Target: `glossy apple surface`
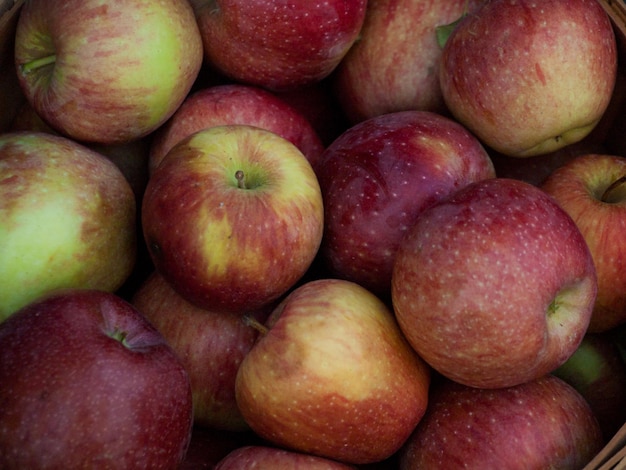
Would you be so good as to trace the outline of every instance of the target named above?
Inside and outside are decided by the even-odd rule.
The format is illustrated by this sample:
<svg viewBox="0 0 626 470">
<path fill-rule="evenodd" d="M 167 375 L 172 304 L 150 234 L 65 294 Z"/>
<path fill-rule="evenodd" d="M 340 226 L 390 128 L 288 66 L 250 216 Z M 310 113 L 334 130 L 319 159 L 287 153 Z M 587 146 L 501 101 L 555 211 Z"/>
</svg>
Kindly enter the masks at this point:
<svg viewBox="0 0 626 470">
<path fill-rule="evenodd" d="M 400 453 L 400 470 L 413 470 L 427 468 L 472 468 L 476 469 L 499 468 L 537 469 L 556 468 L 572 469 L 583 468 L 602 447 L 602 437 L 598 423 L 588 404 L 576 390 L 562 380 L 549 375 L 514 387 L 489 390 L 469 387 L 446 380 L 431 391 L 431 400 L 426 414 Z"/>
<path fill-rule="evenodd" d="M 597 291 L 596 275 L 590 251 L 575 223 L 551 196 L 534 186 L 514 179 L 495 178 L 470 184 L 447 199 L 422 213 L 401 243 L 394 266 L 392 281 L 392 303 L 398 321 L 408 340 L 424 360 L 444 376 L 470 386 L 488 388 L 512 386 L 543 376 L 565 362 L 578 347 L 588 327 Z"/>
<path fill-rule="evenodd" d="M 379 295 L 389 297 L 393 262 L 401 239 L 423 210 L 471 182 L 495 176 L 493 165 L 487 153 L 478 140 L 459 124 L 438 114 L 419 111 L 405 111 L 378 116 L 353 126 L 336 139 L 325 151 L 316 170 L 325 201 L 325 221 L 324 236 L 320 253 L 333 275 L 359 283 Z"/>
<path fill-rule="evenodd" d="M 147 0 L 102 1 L 96 0 L 33 0 L 25 3 L 21 10 L 15 37 L 15 62 L 21 87 L 27 99 L 45 121 L 58 131 L 77 140 L 104 143 L 120 143 L 146 136 L 169 118 L 187 95 L 198 74 L 203 58 L 201 38 L 192 8 L 186 0 L 166 0 L 158 2 Z"/>
<path fill-rule="evenodd" d="M 617 50 L 615 34 L 609 17 L 600 3 L 594 0 L 497 0 L 486 2 L 462 20 L 445 43 L 440 66 L 440 81 L 443 97 L 452 114 L 490 147 L 506 155 L 522 157 L 544 154 L 580 140 L 592 131 L 608 107 L 616 81 L 617 71 Z"/>
<path fill-rule="evenodd" d="M 240 410 L 253 431 L 266 440 L 281 447 L 353 464 L 377 462 L 388 458 L 398 450 L 420 420 L 427 406 L 430 370 L 407 343 L 388 307 L 378 298 L 358 284 L 337 279 L 321 279 L 306 283 L 293 291 L 273 312 L 265 325 L 267 329 L 241 363 L 236 380 L 236 397 Z"/>
<path fill-rule="evenodd" d="M 59 288 L 91 288 L 113 292 L 125 282 L 135 265 L 137 233 L 135 196 L 132 189 L 122 173 L 109 159 L 64 137 L 34 132 L 4 133 L 0 138 L 0 299 L 0 320 L 46 292 Z"/>
<path fill-rule="evenodd" d="M 598 279 L 598 293 L 589 328 L 592 332 L 606 331 L 626 322 L 626 273 L 623 268 L 626 261 L 626 243 L 622 242 L 626 219 L 626 158 L 612 155 L 600 154 L 585 154 L 569 162 L 551 173 L 542 186 L 543 190 L 553 196 L 579 227 L 590 249 L 595 262 Z"/>
<path fill-rule="evenodd" d="M 144 195 L 142 217 L 145 240 L 156 268 L 178 293 L 194 305 L 211 310 L 239 312 L 259 308 L 279 298 L 303 276 L 316 256 L 323 234 L 323 201 L 317 178 L 308 160 L 291 142 L 269 131 L 246 125 L 232 125 L 208 128 L 193 134 L 175 146 L 152 174 Z"/>
<path fill-rule="evenodd" d="M 24 307 L 0 325 L 0 467 L 5 469 L 48 468 L 141 468 L 173 469 L 182 461 L 189 443 L 192 421 L 192 401 L 188 376 L 179 359 L 154 327 L 132 306 L 113 294 L 91 290 L 64 290 Z"/>
</svg>

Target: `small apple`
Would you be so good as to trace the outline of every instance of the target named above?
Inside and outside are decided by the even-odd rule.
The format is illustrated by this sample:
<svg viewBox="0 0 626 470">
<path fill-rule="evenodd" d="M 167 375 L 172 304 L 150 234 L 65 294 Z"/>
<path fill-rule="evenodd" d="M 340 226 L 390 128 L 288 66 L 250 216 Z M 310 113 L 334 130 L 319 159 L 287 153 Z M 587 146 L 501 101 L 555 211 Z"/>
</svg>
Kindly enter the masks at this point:
<svg viewBox="0 0 626 470">
<path fill-rule="evenodd" d="M 447 112 L 440 88 L 439 77 L 439 65 L 442 51 L 437 38 L 437 28 L 452 23 L 465 13 L 474 9 L 482 1 L 478 0 L 381 0 L 369 3 L 359 40 L 353 46 L 338 67 L 334 77 L 335 92 L 338 100 L 352 123 L 357 123 L 372 117 L 388 113 L 409 110 L 422 110 L 443 113 Z"/>
<path fill-rule="evenodd" d="M 39 132 L 13 132 L 0 135 L 0 300 L 0 321 L 46 292 L 59 288 L 90 288 L 114 292 L 126 281 L 135 264 L 137 248 L 136 196 L 122 173 L 109 159 L 67 138 Z"/>
<path fill-rule="evenodd" d="M 113 294 L 94 290 L 62 290 L 27 305 L 0 325 L 0 468 L 8 469 L 63 468 L 173 469 L 183 460 L 189 443 L 192 426 L 192 400 L 188 376 L 181 362 L 156 329 L 132 306 Z"/>
<path fill-rule="evenodd" d="M 252 429 L 262 438 L 281 447 L 353 464 L 364 464 L 387 459 L 398 450 L 420 420 L 427 406 L 430 370 L 405 340 L 390 309 L 375 295 L 353 282 L 334 279 L 319 279 L 302 285 L 291 292 L 272 313 L 261 330 L 263 334 L 242 361 L 236 379 L 236 399 L 242 414 Z"/>
<path fill-rule="evenodd" d="M 408 232 L 399 247 L 392 276 L 392 302 L 400 327 L 419 355 L 444 376 L 469 386 L 488 388 L 513 386 L 545 375 L 564 363 L 577 349 L 588 327 L 597 291 L 596 273 L 590 251 L 576 224 L 551 196 L 533 185 L 515 179 L 495 178 L 469 184 L 446 200 L 424 211 Z"/>
<path fill-rule="evenodd" d="M 238 82 L 255 85 L 275 91 L 294 89 L 314 83 L 330 75 L 357 39 L 364 20 L 367 4 L 367 0 L 335 0 L 317 1 L 301 0 L 288 2 L 236 0 L 193 0 L 194 8 L 203 42 L 206 62 L 225 75 Z"/>
<path fill-rule="evenodd" d="M 548 153 L 582 139 L 594 129 L 609 105 L 617 77 L 617 47 L 615 34 L 609 17 L 600 3 L 594 0 L 495 0 L 486 2 L 459 22 L 445 43 L 440 64 L 440 85 L 446 105 L 457 120 L 466 126 L 488 146 L 506 155 L 524 157 Z"/>
<path fill-rule="evenodd" d="M 354 466 L 335 461 L 325 458 L 265 445 L 247 445 L 233 450 L 217 463 L 215 470 L 238 470 L 267 469 L 296 470 L 300 469 L 313 470 L 355 470 Z"/>
<path fill-rule="evenodd" d="M 28 101 L 49 125 L 63 134 L 80 141 L 106 143 L 120 143 L 146 136 L 167 120 L 179 106 L 191 88 L 199 72 L 203 58 L 202 42 L 193 11 L 187 0 L 164 0 L 157 2 L 149 0 L 32 0 L 24 3 L 20 13 L 15 36 L 15 62 L 21 87 Z"/>
<path fill-rule="evenodd" d="M 290 289 L 306 272 L 316 256 L 323 233 L 323 201 L 316 174 L 307 159 L 296 146 L 272 132 L 245 124 L 213 127 L 196 132 L 174 146 L 151 175 L 144 196 L 142 210 L 143 229 L 147 247 L 156 268 L 178 293 L 191 303 L 208 310 L 241 312 L 258 309 L 276 300 Z"/>
<path fill-rule="evenodd" d="M 142 284 L 132 298 L 132 303 L 160 332 L 181 360 L 190 378 L 194 408 L 194 424 L 202 426 L 230 431 L 241 431 L 249 429 L 238 408 L 235 397 L 235 379 L 239 365 L 256 340 L 257 331 L 245 324 L 241 315 L 203 310 L 187 302 L 168 284 L 158 272 L 154 272 Z M 268 309 L 264 311 L 248 313 L 258 321 L 264 322 L 270 313 Z"/>
<path fill-rule="evenodd" d="M 423 210 L 469 183 L 495 176 L 493 165 L 487 153 L 479 141 L 457 122 L 437 114 L 423 111 L 404 111 L 373 117 L 348 129 L 325 150 L 316 169 L 325 203 L 325 229 L 320 253 L 333 275 L 359 283 L 381 297 L 389 297 L 394 258 L 399 244 L 408 229 Z"/>
<path fill-rule="evenodd" d="M 548 375 L 513 387 L 494 389 L 484 389 L 469 387 L 445 379 L 432 389 L 430 401 L 426 414 L 400 452 L 400 470 L 413 470 L 431 468 L 512 469 L 541 470 L 549 468 L 582 469 L 602 447 L 603 441 L 599 425 L 590 407 L 575 389 L 557 377 Z"/>
<path fill-rule="evenodd" d="M 626 423 L 626 365 L 622 359 L 618 346 L 613 339 L 611 333 L 587 333 L 578 348 L 567 361 L 552 373 L 571 385 L 586 399 L 598 420 L 606 442 Z"/>
<path fill-rule="evenodd" d="M 227 84 L 203 88 L 189 95 L 167 123 L 155 132 L 150 151 L 150 167 L 153 171 L 172 147 L 185 137 L 204 128 L 221 125 L 242 124 L 260 127 L 280 135 L 297 146 L 314 166 L 325 148 L 311 124 L 301 113 L 271 92 L 257 87 L 235 84 Z"/>
<path fill-rule="evenodd" d="M 584 154 L 552 172 L 541 187 L 545 191 L 556 199 L 559 204 L 575 221 L 584 237 L 594 259 L 598 280 L 598 294 L 589 327 L 590 332 L 606 331 L 626 321 L 626 273 L 623 268 L 626 261 L 626 242 L 622 242 L 624 230 L 626 226 L 626 158 L 603 154 Z"/>
</svg>

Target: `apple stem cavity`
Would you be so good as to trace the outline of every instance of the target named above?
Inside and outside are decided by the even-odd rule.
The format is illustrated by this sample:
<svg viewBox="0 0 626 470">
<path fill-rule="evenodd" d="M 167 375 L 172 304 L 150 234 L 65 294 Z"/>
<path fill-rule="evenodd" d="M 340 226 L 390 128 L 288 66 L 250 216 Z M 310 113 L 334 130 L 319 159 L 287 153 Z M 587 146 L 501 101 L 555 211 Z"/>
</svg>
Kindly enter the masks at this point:
<svg viewBox="0 0 626 470">
<path fill-rule="evenodd" d="M 55 54 L 43 57 L 42 57 L 20 65 L 20 69 L 23 75 L 27 75 L 33 71 L 51 64 L 54 64 L 56 61 L 56 55 Z"/>
<path fill-rule="evenodd" d="M 624 200 L 626 196 L 626 174 L 612 183 L 604 192 L 601 198 L 601 201 L 607 203 L 616 203 Z"/>
<path fill-rule="evenodd" d="M 127 332 L 121 330 L 117 328 L 116 328 L 112 331 L 114 332 L 109 333 L 109 337 L 116 340 L 120 342 L 126 347 L 128 347 L 128 344 L 126 340 L 127 338 Z"/>
<path fill-rule="evenodd" d="M 464 10 L 459 18 L 451 23 L 443 25 L 437 26 L 435 29 L 438 46 L 443 49 L 449 37 L 452 33 L 458 24 L 467 16 L 469 9 L 468 4 L 469 0 L 466 0 Z"/>
<path fill-rule="evenodd" d="M 245 325 L 249 326 L 253 328 L 258 331 L 261 335 L 265 336 L 268 332 L 270 330 L 264 325 L 250 315 L 244 315 L 242 318 Z"/>
</svg>

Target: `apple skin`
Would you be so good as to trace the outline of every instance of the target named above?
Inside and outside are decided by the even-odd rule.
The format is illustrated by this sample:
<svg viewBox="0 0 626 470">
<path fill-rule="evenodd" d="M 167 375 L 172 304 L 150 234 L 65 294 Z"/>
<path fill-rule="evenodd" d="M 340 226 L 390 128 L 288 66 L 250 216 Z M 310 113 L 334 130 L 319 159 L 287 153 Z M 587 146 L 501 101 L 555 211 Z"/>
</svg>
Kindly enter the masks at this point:
<svg viewBox="0 0 626 470">
<path fill-rule="evenodd" d="M 626 224 L 626 189 L 623 184 L 610 191 L 608 189 L 614 183 L 622 178 L 626 178 L 626 158 L 612 155 L 600 154 L 586 154 L 578 157 L 552 172 L 542 185 L 542 189 L 555 198 L 560 205 L 572 218 L 576 223 L 588 244 L 596 266 L 598 281 L 598 292 L 593 314 L 589 326 L 589 332 L 600 332 L 608 330 L 626 322 L 626 274 L 623 267 L 626 262 L 626 243 L 621 242 Z"/>
<path fill-rule="evenodd" d="M 487 153 L 479 141 L 457 122 L 437 114 L 423 111 L 404 111 L 374 117 L 353 126 L 336 139 L 325 151 L 316 170 L 324 198 L 325 208 L 325 230 L 320 253 L 333 275 L 359 283 L 381 297 L 389 297 L 394 258 L 402 237 L 423 210 L 468 184 L 482 179 L 495 177 L 494 167 Z"/>
<path fill-rule="evenodd" d="M 121 143 L 143 137 L 155 130 L 173 114 L 190 90 L 199 72 L 203 58 L 202 41 L 192 8 L 186 0 L 165 0 L 158 2 L 147 0 L 100 1 L 96 0 L 32 0 L 24 4 L 19 17 L 15 39 L 15 61 L 21 88 L 29 102 L 48 124 L 65 135 L 84 142 Z M 51 64 L 36 64 L 38 60 L 56 57 Z"/>
<path fill-rule="evenodd" d="M 533 185 L 513 179 L 495 178 L 470 184 L 447 199 L 423 212 L 409 231 L 399 247 L 392 276 L 392 304 L 402 331 L 420 356 L 442 375 L 469 386 L 488 388 L 513 386 L 545 375 L 564 363 L 575 351 L 587 330 L 597 292 L 597 280 L 591 253 L 575 223 L 552 197 Z"/>
<path fill-rule="evenodd" d="M 325 148 L 312 125 L 301 113 L 274 94 L 258 87 L 235 84 L 227 84 L 204 88 L 189 95 L 167 123 L 154 134 L 150 153 L 150 161 L 149 165 L 152 171 L 160 163 L 168 151 L 179 141 L 195 132 L 206 128 L 220 125 L 241 124 L 259 127 L 280 135 L 297 146 L 314 166 Z"/>
<path fill-rule="evenodd" d="M 353 282 L 335 279 L 319 279 L 300 286 L 291 292 L 272 313 L 265 325 L 267 329 L 241 363 L 236 380 L 236 399 L 242 414 L 254 432 L 269 442 L 281 447 L 352 464 L 364 464 L 385 460 L 398 450 L 422 417 L 427 405 L 431 370 L 406 342 L 389 308 L 372 293 Z"/>
<path fill-rule="evenodd" d="M 192 400 L 188 376 L 179 359 L 154 327 L 132 306 L 113 294 L 94 290 L 62 290 L 29 304 L 0 325 L 0 417 L 0 467 L 5 469 L 46 468 L 175 468 L 182 461 L 190 440 L 192 421 Z"/>
<path fill-rule="evenodd" d="M 325 458 L 265 445 L 248 445 L 233 450 L 217 463 L 215 470 L 248 470 L 262 468 L 288 470 L 290 469 L 295 470 L 306 468 L 308 470 L 356 470 L 356 467 Z"/>
<path fill-rule="evenodd" d="M 566 362 L 554 371 L 553 375 L 557 376 L 575 388 L 585 399 L 589 404 L 599 422 L 606 443 L 626 423 L 626 365 L 622 359 L 618 345 L 614 342 L 611 332 L 586 334 L 578 348 Z"/>
<path fill-rule="evenodd" d="M 64 137 L 35 132 L 13 132 L 0 135 L 0 299 L 0 321 L 44 293 L 60 288 L 91 288 L 113 292 L 124 283 L 134 268 L 137 251 L 136 201 L 133 191 L 121 171 L 107 158 Z"/>
<path fill-rule="evenodd" d="M 590 407 L 576 390 L 560 379 L 549 375 L 513 387 L 497 389 L 484 389 L 469 387 L 447 380 L 433 387 L 429 407 L 423 419 L 400 452 L 400 470 L 411 470 L 425 468 L 519 469 L 532 470 L 542 470 L 548 468 L 579 469 L 584 467 L 601 448 L 603 444 L 600 428 Z"/>
<path fill-rule="evenodd" d="M 598 123 L 609 104 L 617 77 L 617 48 L 615 34 L 608 15 L 599 2 L 592 0 L 515 0 L 496 0 L 486 2 L 460 22 L 445 43 L 440 64 L 440 85 L 446 105 L 457 120 L 466 126 L 488 146 L 506 155 L 522 157 L 544 154 L 580 140 L 591 132 Z"/>
<path fill-rule="evenodd" d="M 196 16 L 203 42 L 205 61 L 223 74 L 238 82 L 254 85 L 274 91 L 281 91 L 294 89 L 312 84 L 330 75 L 357 39 L 364 20 L 367 4 L 367 0 L 335 0 L 317 1 L 303 0 L 279 3 L 265 0 L 251 2 L 247 0 L 206 0 L 194 2 Z"/>
<path fill-rule="evenodd" d="M 144 196 L 142 210 L 142 224 L 147 247 L 156 268 L 178 293 L 191 303 L 207 310 L 239 312 L 258 309 L 282 296 L 305 274 L 317 254 L 323 233 L 323 200 L 315 172 L 306 158 L 292 143 L 272 132 L 247 125 L 215 126 L 196 132 L 175 146 L 151 175 Z M 240 188 L 236 175 L 241 170 L 245 176 L 247 188 Z"/>
<path fill-rule="evenodd" d="M 422 110 L 443 113 L 447 112 L 439 84 L 439 66 L 442 50 L 437 40 L 436 28 L 453 23 L 467 11 L 473 10 L 482 1 L 476 0 L 381 0 L 369 3 L 359 40 L 353 46 L 337 68 L 334 78 L 336 96 L 351 122 L 356 123 L 378 115 L 407 110 Z"/>
<path fill-rule="evenodd" d="M 163 278 L 158 272 L 154 272 L 142 284 L 132 298 L 132 303 L 160 332 L 181 360 L 190 378 L 194 407 L 194 424 L 202 426 L 230 431 L 242 431 L 250 429 L 238 409 L 235 397 L 235 379 L 239 365 L 256 340 L 258 332 L 244 323 L 240 315 L 204 310 L 192 305 L 180 296 Z M 250 313 L 257 321 L 264 322 L 271 311 L 268 310 Z"/>
</svg>

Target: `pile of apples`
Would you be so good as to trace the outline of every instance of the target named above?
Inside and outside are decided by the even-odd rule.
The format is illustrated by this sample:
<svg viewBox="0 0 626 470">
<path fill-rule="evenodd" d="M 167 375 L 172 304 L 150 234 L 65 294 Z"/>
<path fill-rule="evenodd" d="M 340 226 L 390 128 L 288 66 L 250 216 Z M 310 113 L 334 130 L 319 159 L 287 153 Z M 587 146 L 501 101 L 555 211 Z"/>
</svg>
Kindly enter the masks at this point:
<svg viewBox="0 0 626 470">
<path fill-rule="evenodd" d="M 626 159 L 623 155 L 626 91 L 618 66 L 618 42 L 609 16 L 597 0 L 343 0 L 278 2 L 269 0 L 26 0 L 21 8 L 14 36 L 15 69 L 24 104 L 0 139 L 0 469 L 140 468 L 293 469 L 585 468 L 626 421 L 626 241 Z"/>
</svg>

